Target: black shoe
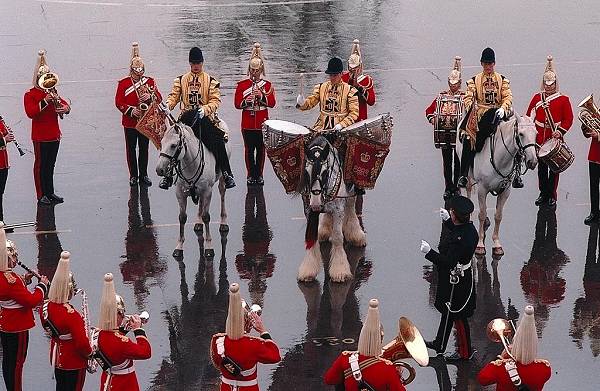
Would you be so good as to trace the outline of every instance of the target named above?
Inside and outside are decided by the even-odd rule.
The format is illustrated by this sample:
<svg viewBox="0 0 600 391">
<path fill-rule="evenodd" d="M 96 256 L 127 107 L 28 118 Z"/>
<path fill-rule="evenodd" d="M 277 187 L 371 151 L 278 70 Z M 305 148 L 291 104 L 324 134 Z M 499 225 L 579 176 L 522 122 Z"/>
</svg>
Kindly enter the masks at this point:
<svg viewBox="0 0 600 391">
<path fill-rule="evenodd" d="M 173 181 L 172 177 L 168 176 L 170 177 L 163 177 L 160 182 L 159 184 L 159 188 L 166 190 L 167 190 L 173 185 Z"/>
<path fill-rule="evenodd" d="M 591 212 L 590 215 L 587 216 L 584 221 L 584 224 L 589 225 L 590 225 L 597 222 L 600 215 L 600 212 Z"/>
<path fill-rule="evenodd" d="M 363 195 L 365 194 L 365 190 L 362 188 L 355 185 L 354 187 L 354 191 L 355 195 Z"/>
<path fill-rule="evenodd" d="M 138 182 L 138 178 L 136 177 L 130 177 L 129 183 L 131 187 L 136 186 L 137 186 Z"/>
<path fill-rule="evenodd" d="M 553 208 L 555 208 L 557 204 L 556 200 L 554 198 L 550 197 L 547 202 L 548 207 Z"/>
<path fill-rule="evenodd" d="M 446 190 L 443 195 L 443 199 L 446 201 L 453 197 L 455 193 L 455 191 L 453 190 Z"/>
<path fill-rule="evenodd" d="M 425 341 L 425 343 L 426 347 L 433 350 L 438 354 L 440 355 L 444 353 L 438 346 L 434 341 Z"/>
<path fill-rule="evenodd" d="M 524 186 L 524 184 L 522 178 L 519 176 L 515 176 L 514 180 L 513 178 L 512 187 L 515 188 L 523 188 Z"/>
<path fill-rule="evenodd" d="M 152 182 L 148 176 L 146 175 L 142 177 L 141 177 L 139 181 L 141 185 L 144 185 L 149 187 L 152 186 Z"/>
<path fill-rule="evenodd" d="M 43 196 L 38 200 L 38 204 L 43 205 L 52 205 L 53 203 L 47 196 Z"/>
<path fill-rule="evenodd" d="M 457 184 L 457 186 L 462 188 L 466 188 L 468 184 L 468 180 L 467 177 L 463 176 L 462 176 L 458 179 Z"/>
<path fill-rule="evenodd" d="M 232 188 L 236 186 L 236 184 L 233 177 L 229 174 L 223 174 L 225 184 L 225 188 L 228 189 Z"/>
<path fill-rule="evenodd" d="M 253 186 L 257 184 L 257 183 L 256 179 L 252 177 L 248 177 L 247 180 L 247 185 L 249 186 Z"/>
<path fill-rule="evenodd" d="M 540 194 L 540 196 L 535 200 L 535 204 L 536 206 L 540 206 L 548 201 L 548 200 L 544 195 Z"/>
<path fill-rule="evenodd" d="M 449 362 L 464 361 L 471 360 L 474 356 L 476 351 L 475 350 L 470 353 L 468 357 L 464 358 L 457 352 L 455 352 L 451 354 L 444 355 L 445 360 Z"/>
<path fill-rule="evenodd" d="M 47 197 L 54 203 L 59 204 L 64 202 L 64 198 L 61 197 L 55 194 L 52 194 Z"/>
<path fill-rule="evenodd" d="M 263 186 L 264 184 L 264 180 L 262 176 L 258 176 L 260 177 L 256 178 L 256 184 L 259 186 Z"/>
</svg>

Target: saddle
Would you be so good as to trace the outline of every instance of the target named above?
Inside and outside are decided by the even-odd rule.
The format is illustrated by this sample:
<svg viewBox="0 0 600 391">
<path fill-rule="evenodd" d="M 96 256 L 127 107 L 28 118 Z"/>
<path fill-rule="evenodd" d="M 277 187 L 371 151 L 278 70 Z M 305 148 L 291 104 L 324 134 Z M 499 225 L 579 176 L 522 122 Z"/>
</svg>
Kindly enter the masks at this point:
<svg viewBox="0 0 600 391">
<path fill-rule="evenodd" d="M 485 141 L 495 133 L 498 125 L 495 114 L 497 109 L 491 108 L 486 111 L 479 120 L 477 126 L 478 126 L 476 136 L 474 148 L 475 152 L 481 152 L 485 144 Z M 468 119 L 471 114 L 472 107 L 463 119 L 459 127 L 464 132 L 466 129 Z M 463 149 L 467 143 L 464 142 L 466 133 L 461 134 L 461 142 L 463 142 Z"/>
</svg>

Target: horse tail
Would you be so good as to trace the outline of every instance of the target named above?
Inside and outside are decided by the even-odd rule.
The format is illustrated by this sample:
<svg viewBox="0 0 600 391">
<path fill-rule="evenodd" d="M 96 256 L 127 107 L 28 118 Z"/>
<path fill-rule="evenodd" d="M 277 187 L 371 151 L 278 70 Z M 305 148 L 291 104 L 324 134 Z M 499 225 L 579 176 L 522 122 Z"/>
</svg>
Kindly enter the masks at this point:
<svg viewBox="0 0 600 391">
<path fill-rule="evenodd" d="M 318 212 L 310 211 L 307 217 L 307 224 L 306 229 L 305 238 L 306 250 L 311 249 L 314 245 L 318 237 L 319 214 Z"/>
</svg>

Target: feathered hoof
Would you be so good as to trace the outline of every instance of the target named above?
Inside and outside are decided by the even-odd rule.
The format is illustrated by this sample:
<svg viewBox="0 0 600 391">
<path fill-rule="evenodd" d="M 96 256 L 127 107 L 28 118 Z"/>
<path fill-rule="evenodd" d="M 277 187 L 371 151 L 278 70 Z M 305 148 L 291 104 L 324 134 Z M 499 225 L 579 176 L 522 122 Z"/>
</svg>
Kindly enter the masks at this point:
<svg viewBox="0 0 600 391">
<path fill-rule="evenodd" d="M 475 255 L 477 255 L 481 256 L 486 255 L 486 251 L 485 247 L 481 246 L 477 246 L 476 250 L 475 251 Z"/>
<path fill-rule="evenodd" d="M 316 281 L 316 275 L 308 274 L 303 275 L 299 273 L 297 277 L 297 281 L 303 283 L 308 283 Z"/>
<path fill-rule="evenodd" d="M 203 232 L 203 224 L 201 223 L 195 223 L 194 228 L 194 232 L 198 234 L 202 234 Z"/>
<path fill-rule="evenodd" d="M 320 230 L 318 234 L 318 240 L 321 242 L 326 242 L 330 240 L 331 232 L 332 231 Z"/>
<path fill-rule="evenodd" d="M 333 273 L 332 273 L 330 269 L 329 276 L 331 281 L 337 283 L 343 283 L 349 280 L 353 277 L 351 272 L 349 270 L 345 271 L 341 271 Z"/>
<path fill-rule="evenodd" d="M 212 258 L 215 256 L 215 252 L 214 249 L 205 249 L 204 253 L 205 257 Z"/>
<path fill-rule="evenodd" d="M 504 251 L 502 247 L 501 246 L 499 247 L 495 247 L 492 249 L 492 253 L 493 257 L 501 257 L 504 255 Z"/>
<path fill-rule="evenodd" d="M 347 241 L 351 246 L 358 247 L 366 247 L 367 243 L 366 236 L 366 234 L 362 231 L 354 237 L 348 238 Z"/>
<path fill-rule="evenodd" d="M 229 231 L 229 226 L 226 224 L 220 224 L 219 228 L 219 232 L 222 233 L 230 232 Z"/>
<path fill-rule="evenodd" d="M 176 259 L 179 260 L 181 258 L 183 258 L 183 250 L 181 249 L 175 249 L 173 252 L 172 256 Z"/>
</svg>

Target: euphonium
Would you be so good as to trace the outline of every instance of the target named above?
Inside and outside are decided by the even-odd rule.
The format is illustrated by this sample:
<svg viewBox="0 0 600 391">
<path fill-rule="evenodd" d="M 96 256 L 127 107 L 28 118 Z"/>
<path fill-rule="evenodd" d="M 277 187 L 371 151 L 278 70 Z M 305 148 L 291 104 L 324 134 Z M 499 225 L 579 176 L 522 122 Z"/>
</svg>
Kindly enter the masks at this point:
<svg viewBox="0 0 600 391">
<path fill-rule="evenodd" d="M 386 359 L 392 361 L 397 368 L 400 377 L 403 384 L 406 385 L 412 382 L 416 375 L 416 371 L 412 366 L 400 359 L 413 358 L 420 366 L 427 366 L 429 362 L 429 355 L 424 341 L 419 331 L 413 323 L 405 317 L 399 318 L 399 329 L 398 336 L 383 347 L 381 357 Z M 402 378 L 402 369 L 406 369 L 409 373 L 406 378 Z"/>
<path fill-rule="evenodd" d="M 593 94 L 591 94 L 587 97 L 578 105 L 581 109 L 578 115 L 579 120 L 581 121 L 584 126 L 582 126 L 582 130 L 584 137 L 589 138 L 595 135 L 597 136 L 600 131 L 600 111 L 594 103 L 593 98 Z"/>
<path fill-rule="evenodd" d="M 486 328 L 488 338 L 494 342 L 501 342 L 505 350 L 510 357 L 514 359 L 510 351 L 508 338 L 512 333 L 511 323 L 505 319 L 500 318 L 496 318 L 489 322 Z"/>
</svg>

